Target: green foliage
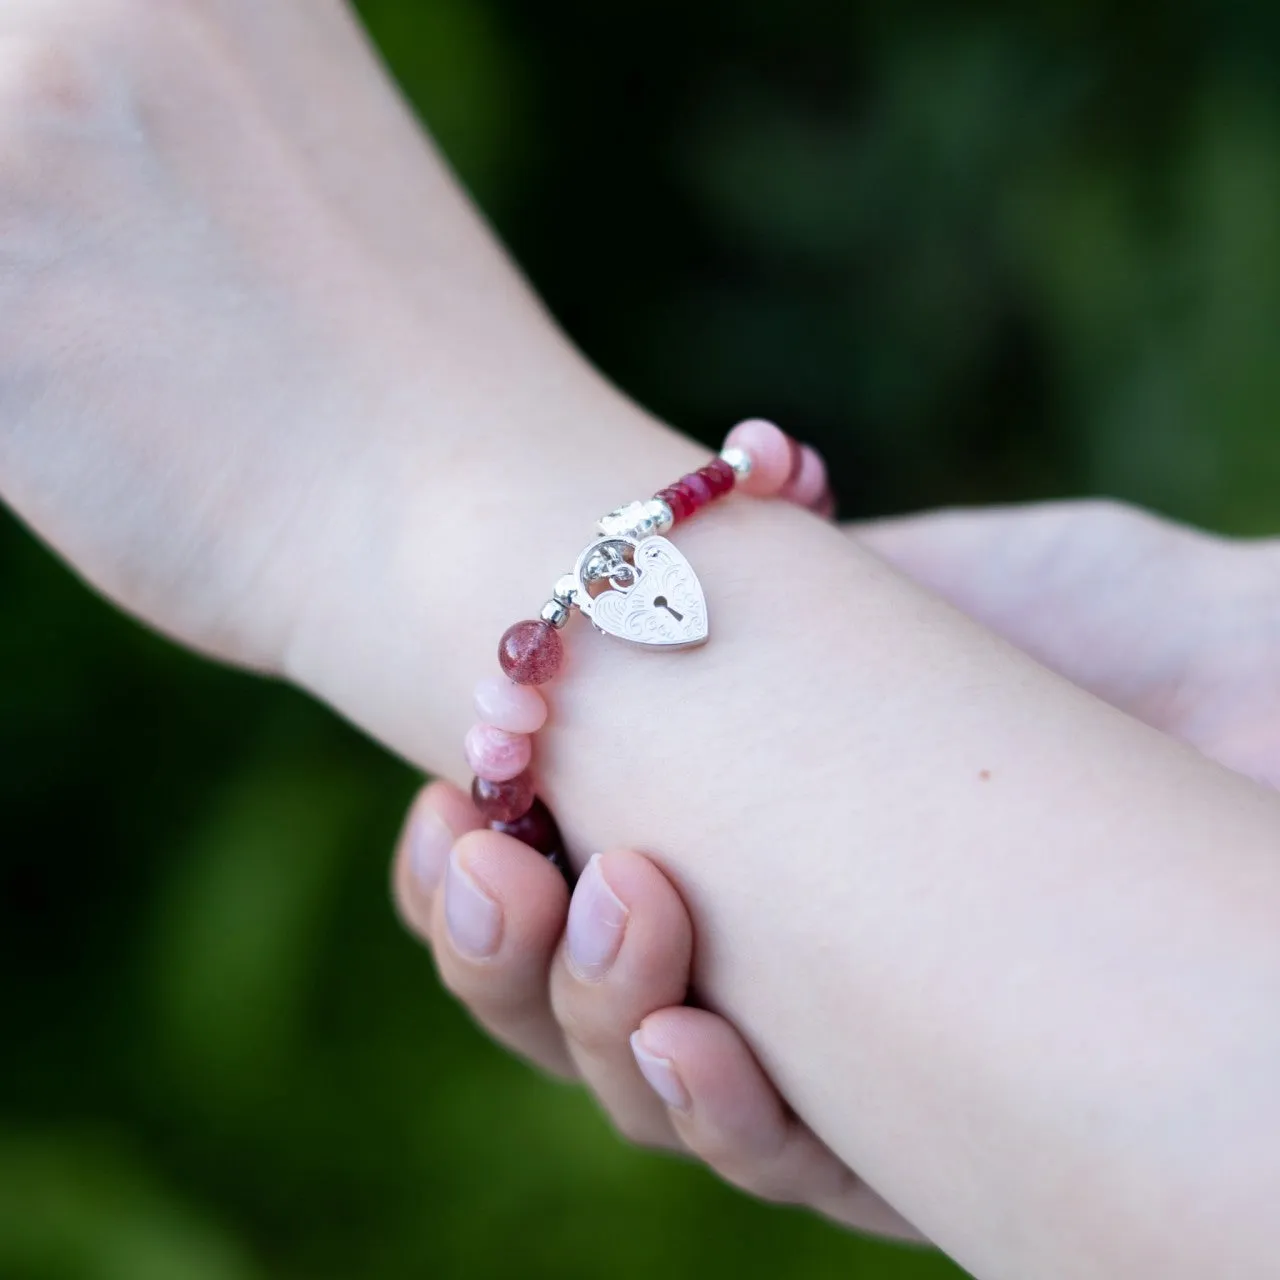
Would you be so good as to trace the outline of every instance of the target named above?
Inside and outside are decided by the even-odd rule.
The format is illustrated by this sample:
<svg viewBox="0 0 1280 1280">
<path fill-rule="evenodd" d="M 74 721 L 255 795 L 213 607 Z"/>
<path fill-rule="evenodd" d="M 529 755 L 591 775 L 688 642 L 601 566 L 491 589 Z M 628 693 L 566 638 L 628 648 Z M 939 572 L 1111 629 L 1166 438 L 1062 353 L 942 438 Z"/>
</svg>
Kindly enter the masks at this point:
<svg viewBox="0 0 1280 1280">
<path fill-rule="evenodd" d="M 849 515 L 937 503 L 1104 491 L 1237 532 L 1271 528 L 1279 478 L 1280 96 L 1272 18 L 1243 7 L 898 3 L 892 6 L 610 4 L 568 0 L 365 0 L 371 31 L 460 171 L 579 343 L 632 393 L 710 441 L 738 414 L 771 413 L 827 450 Z M 183 657 L 97 603 L 13 525 L 0 530 L 0 751 L 0 991 L 0 1275 L 7 1280 L 399 1280 L 416 1275 L 922 1277 L 955 1274 L 936 1258 L 859 1241 L 796 1213 L 752 1204 L 691 1167 L 623 1148 L 578 1093 L 540 1080 L 485 1042 L 436 989 L 428 960 L 392 923 L 384 876 L 396 821 L 415 780 L 300 696 Z"/>
</svg>

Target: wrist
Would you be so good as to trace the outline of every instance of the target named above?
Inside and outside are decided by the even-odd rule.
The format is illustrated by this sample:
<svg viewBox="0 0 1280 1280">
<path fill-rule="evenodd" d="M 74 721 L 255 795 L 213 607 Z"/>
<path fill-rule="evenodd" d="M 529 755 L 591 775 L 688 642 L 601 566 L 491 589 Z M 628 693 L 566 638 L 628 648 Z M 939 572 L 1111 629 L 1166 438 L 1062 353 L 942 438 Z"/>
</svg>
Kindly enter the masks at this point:
<svg viewBox="0 0 1280 1280">
<path fill-rule="evenodd" d="M 334 486 L 332 505 L 307 554 L 311 586 L 280 660 L 285 676 L 328 701 L 387 745 L 433 773 L 465 779 L 460 744 L 471 714 L 469 692 L 509 620 L 535 611 L 557 578 L 567 570 L 601 512 L 704 461 L 705 451 L 655 421 L 585 368 L 561 369 L 557 395 L 519 391 L 509 384 L 481 396 L 468 389 L 443 404 L 437 387 L 416 397 L 401 392 L 395 423 L 373 436 L 359 463 Z M 415 398 L 437 422 L 434 430 L 408 429 L 399 424 L 414 420 Z"/>
</svg>

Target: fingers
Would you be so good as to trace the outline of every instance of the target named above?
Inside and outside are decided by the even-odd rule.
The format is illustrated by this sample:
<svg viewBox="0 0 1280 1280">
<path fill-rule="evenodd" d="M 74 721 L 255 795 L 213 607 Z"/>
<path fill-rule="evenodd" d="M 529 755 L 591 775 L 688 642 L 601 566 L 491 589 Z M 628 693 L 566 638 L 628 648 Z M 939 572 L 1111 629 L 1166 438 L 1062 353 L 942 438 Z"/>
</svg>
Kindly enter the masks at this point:
<svg viewBox="0 0 1280 1280">
<path fill-rule="evenodd" d="M 942 510 L 847 525 L 849 534 L 907 575 L 973 615 L 984 613 L 988 592 L 999 586 L 1006 575 L 1026 563 L 1028 574 L 1033 573 L 1049 541 L 1055 540 L 1079 503 L 1051 503 L 1031 505 Z"/>
<path fill-rule="evenodd" d="M 775 1201 L 802 1204 L 855 1229 L 904 1240 L 921 1241 L 923 1236 L 857 1177 L 797 1119 L 789 1113 L 744 1040 L 724 1019 L 703 1010 L 670 1007 L 648 1016 L 631 1040 L 635 1059 L 656 1096 L 662 1100 L 674 1129 L 688 1149 L 725 1179 L 754 1196 Z"/>
<path fill-rule="evenodd" d="M 570 908 L 565 940 L 552 968 L 551 991 L 552 1006 L 577 1069 L 621 1133 L 629 1140 L 650 1146 L 678 1146 L 665 1110 L 641 1076 L 628 1040 L 647 1015 L 667 1006 L 682 1004 L 687 992 L 693 945 L 690 917 L 676 889 L 650 860 L 634 852 L 614 852 L 593 857 L 580 879 Z"/>
<path fill-rule="evenodd" d="M 425 789 L 414 807 L 396 859 L 395 890 L 397 905 L 408 927 L 431 947 L 443 983 L 493 1037 L 549 1072 L 561 1075 L 575 1074 L 560 1031 L 552 1015 L 548 991 L 548 970 L 564 926 L 568 894 L 562 876 L 541 855 L 513 837 L 484 829 L 468 797 L 449 783 L 436 783 Z"/>
<path fill-rule="evenodd" d="M 432 932 L 436 961 L 443 982 L 493 1037 L 552 1072 L 570 1076 L 574 1073 L 559 1030 L 552 1017 L 548 998 L 548 970 L 563 929 L 569 894 L 562 875 L 540 854 L 512 836 L 486 830 L 468 833 L 455 846 L 446 869 L 443 893 L 438 893 L 432 907 Z"/>
<path fill-rule="evenodd" d="M 456 840 L 468 832 L 481 829 L 484 824 L 469 797 L 457 787 L 447 782 L 434 782 L 423 788 L 412 803 L 403 828 L 393 866 L 396 903 L 407 925 L 429 942 L 429 912 L 424 912 L 443 877 L 449 854 Z"/>
<path fill-rule="evenodd" d="M 624 1137 L 641 1144 L 689 1150 L 728 1180 L 755 1196 L 805 1205 L 856 1229 L 913 1241 L 921 1237 L 788 1111 L 742 1038 L 718 1015 L 681 1007 L 688 990 L 693 944 L 691 919 L 675 887 L 651 861 L 636 853 L 616 852 L 591 859 L 569 905 L 563 879 L 544 859 L 513 838 L 483 829 L 469 798 L 447 783 L 427 787 L 415 805 L 396 859 L 396 897 L 407 924 L 432 947 L 443 981 L 491 1035 L 548 1070 L 582 1077 Z"/>
<path fill-rule="evenodd" d="M 910 577 L 1060 674 L 1124 709 L 1143 714 L 1153 688 L 1183 682 L 1200 633 L 1188 600 L 1201 598 L 1206 586 L 1219 580 L 1215 541 L 1120 503 L 1092 500 L 977 510 L 945 511 L 851 527 L 850 534 Z"/>
<path fill-rule="evenodd" d="M 1011 601 L 1021 601 L 1031 592 L 1057 592 L 1085 576 L 1096 591 L 1118 573 L 1139 565 L 1149 570 L 1168 548 L 1200 545 L 1207 541 L 1201 534 L 1125 504 L 1107 500 L 1088 500 L 944 510 L 847 525 L 849 534 L 909 576 L 988 624 L 997 623 Z"/>
</svg>

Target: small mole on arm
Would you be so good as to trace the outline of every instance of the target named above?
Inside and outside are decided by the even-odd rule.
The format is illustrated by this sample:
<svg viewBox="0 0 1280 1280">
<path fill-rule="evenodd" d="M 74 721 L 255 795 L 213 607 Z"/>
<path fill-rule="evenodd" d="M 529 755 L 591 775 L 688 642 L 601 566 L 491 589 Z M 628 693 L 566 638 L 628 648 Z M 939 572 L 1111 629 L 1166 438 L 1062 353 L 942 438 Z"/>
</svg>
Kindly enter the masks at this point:
<svg viewBox="0 0 1280 1280">
<path fill-rule="evenodd" d="M 992 777 L 990 770 L 984 769 L 980 771 L 978 776 L 981 781 L 989 781 Z"/>
</svg>

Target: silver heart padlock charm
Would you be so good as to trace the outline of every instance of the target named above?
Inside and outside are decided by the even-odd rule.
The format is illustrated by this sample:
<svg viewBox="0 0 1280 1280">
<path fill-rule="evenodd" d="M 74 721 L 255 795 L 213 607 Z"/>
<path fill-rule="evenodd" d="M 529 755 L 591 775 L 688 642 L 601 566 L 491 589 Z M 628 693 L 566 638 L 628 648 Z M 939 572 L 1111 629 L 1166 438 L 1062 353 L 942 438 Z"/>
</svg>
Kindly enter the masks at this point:
<svg viewBox="0 0 1280 1280">
<path fill-rule="evenodd" d="M 578 586 L 575 603 L 599 631 L 636 644 L 675 649 L 700 645 L 708 639 L 707 609 L 702 587 L 690 563 L 672 542 L 656 534 L 637 541 L 629 538 L 601 538 L 587 547 L 579 557 L 573 574 Z M 632 548 L 631 561 L 614 561 L 614 572 L 592 575 L 591 568 L 607 550 L 615 553 L 620 544 Z M 593 597 L 588 590 L 591 581 L 607 577 L 610 585 Z"/>
</svg>

